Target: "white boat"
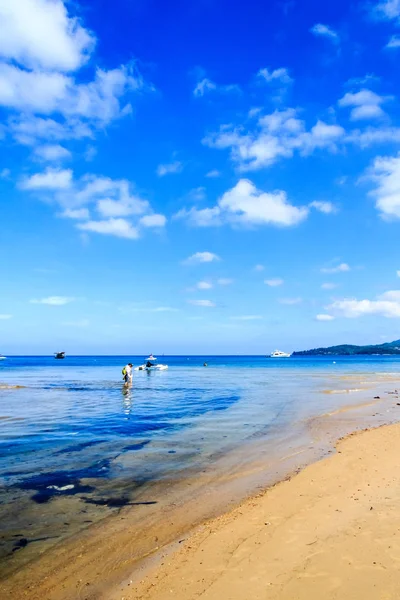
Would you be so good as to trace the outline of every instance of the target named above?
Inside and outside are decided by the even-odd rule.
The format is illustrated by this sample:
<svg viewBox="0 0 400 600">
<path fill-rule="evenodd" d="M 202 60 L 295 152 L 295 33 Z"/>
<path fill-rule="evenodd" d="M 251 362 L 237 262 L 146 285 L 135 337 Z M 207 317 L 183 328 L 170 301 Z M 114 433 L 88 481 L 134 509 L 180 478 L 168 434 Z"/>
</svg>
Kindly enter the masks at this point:
<svg viewBox="0 0 400 600">
<path fill-rule="evenodd" d="M 143 370 L 150 371 L 160 371 L 168 369 L 168 365 L 159 364 L 155 365 L 147 366 L 147 364 L 144 364 L 134 368 L 134 371 L 145 371 Z"/>
<path fill-rule="evenodd" d="M 287 353 L 277 350 L 276 350 L 268 356 L 271 358 L 287 358 L 291 357 L 291 354 Z"/>
<path fill-rule="evenodd" d="M 157 358 L 152 355 L 154 354 L 150 354 L 150 356 L 145 359 L 146 363 L 137 367 L 134 368 L 135 371 L 140 371 L 144 370 L 149 371 L 160 371 L 168 369 L 168 365 L 159 364 L 155 364 L 150 361 L 157 361 Z"/>
<path fill-rule="evenodd" d="M 4 360 L 8 357 L 2 355 L 0 355 L 0 360 Z"/>
</svg>

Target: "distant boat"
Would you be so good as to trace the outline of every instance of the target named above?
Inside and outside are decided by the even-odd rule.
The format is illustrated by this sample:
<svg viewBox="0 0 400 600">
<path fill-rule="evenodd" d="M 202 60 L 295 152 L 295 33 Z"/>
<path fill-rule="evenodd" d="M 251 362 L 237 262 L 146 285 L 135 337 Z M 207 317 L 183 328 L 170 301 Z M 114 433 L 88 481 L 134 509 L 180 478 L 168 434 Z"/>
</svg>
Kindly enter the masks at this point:
<svg viewBox="0 0 400 600">
<path fill-rule="evenodd" d="M 3 355 L 0 354 L 0 360 L 5 360 L 7 357 Z"/>
<path fill-rule="evenodd" d="M 288 358 L 292 355 L 278 350 L 276 350 L 268 356 L 271 358 Z"/>
<path fill-rule="evenodd" d="M 57 359 L 64 359 L 66 354 L 64 351 L 62 352 L 58 352 L 54 353 L 54 358 Z"/>
</svg>

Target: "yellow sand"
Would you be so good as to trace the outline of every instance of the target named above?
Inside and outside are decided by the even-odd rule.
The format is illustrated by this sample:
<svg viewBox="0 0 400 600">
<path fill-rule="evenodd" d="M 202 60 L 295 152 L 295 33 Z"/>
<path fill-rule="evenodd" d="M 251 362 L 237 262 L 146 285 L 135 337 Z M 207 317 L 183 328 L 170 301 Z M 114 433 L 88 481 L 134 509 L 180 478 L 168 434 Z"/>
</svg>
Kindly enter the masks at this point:
<svg viewBox="0 0 400 600">
<path fill-rule="evenodd" d="M 310 466 L 290 480 L 281 483 L 243 504 L 232 512 L 208 523 L 181 544 L 177 552 L 166 554 L 161 564 L 148 571 L 141 581 L 120 585 L 100 598 L 134 600 L 194 599 L 211 600 L 386 600 L 400 598 L 400 425 L 392 425 L 348 437 L 338 443 L 338 452 L 328 458 Z"/>
</svg>

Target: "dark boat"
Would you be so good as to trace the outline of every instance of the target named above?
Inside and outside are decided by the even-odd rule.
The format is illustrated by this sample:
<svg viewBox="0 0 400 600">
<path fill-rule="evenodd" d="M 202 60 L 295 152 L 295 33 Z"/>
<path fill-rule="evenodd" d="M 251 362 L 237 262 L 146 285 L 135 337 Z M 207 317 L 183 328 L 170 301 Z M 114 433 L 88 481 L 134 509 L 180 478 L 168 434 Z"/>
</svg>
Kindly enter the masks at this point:
<svg viewBox="0 0 400 600">
<path fill-rule="evenodd" d="M 57 359 L 63 359 L 65 358 L 65 354 L 67 353 L 63 352 L 56 352 L 58 353 L 54 353 L 54 358 Z"/>
</svg>

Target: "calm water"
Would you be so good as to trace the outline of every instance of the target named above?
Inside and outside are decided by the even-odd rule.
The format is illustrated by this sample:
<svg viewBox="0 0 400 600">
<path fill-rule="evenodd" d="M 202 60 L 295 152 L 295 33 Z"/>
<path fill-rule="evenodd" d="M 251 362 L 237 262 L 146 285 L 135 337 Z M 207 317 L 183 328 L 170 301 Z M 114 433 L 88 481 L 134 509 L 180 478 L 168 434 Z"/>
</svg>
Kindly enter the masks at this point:
<svg viewBox="0 0 400 600">
<path fill-rule="evenodd" d="M 278 435 L 305 419 L 362 399 L 362 394 L 389 375 L 397 376 L 400 372 L 400 359 L 395 357 L 321 358 L 268 359 L 263 357 L 168 357 L 159 357 L 160 362 L 169 364 L 169 370 L 160 372 L 135 372 L 133 387 L 127 391 L 121 383 L 121 367 L 129 361 L 137 365 L 143 363 L 143 357 L 68 357 L 60 362 L 51 357 L 12 357 L 0 362 L 0 497 L 1 517 L 0 533 L 5 541 L 0 551 L 2 557 L 19 548 L 16 530 L 33 526 L 32 507 L 40 505 L 43 516 L 61 498 L 107 505 L 107 498 L 118 496 L 123 485 L 125 496 L 131 482 L 130 500 L 134 499 L 136 488 L 150 481 L 183 479 L 186 473 L 203 467 L 230 450 L 245 446 L 249 441 Z"/>
</svg>

